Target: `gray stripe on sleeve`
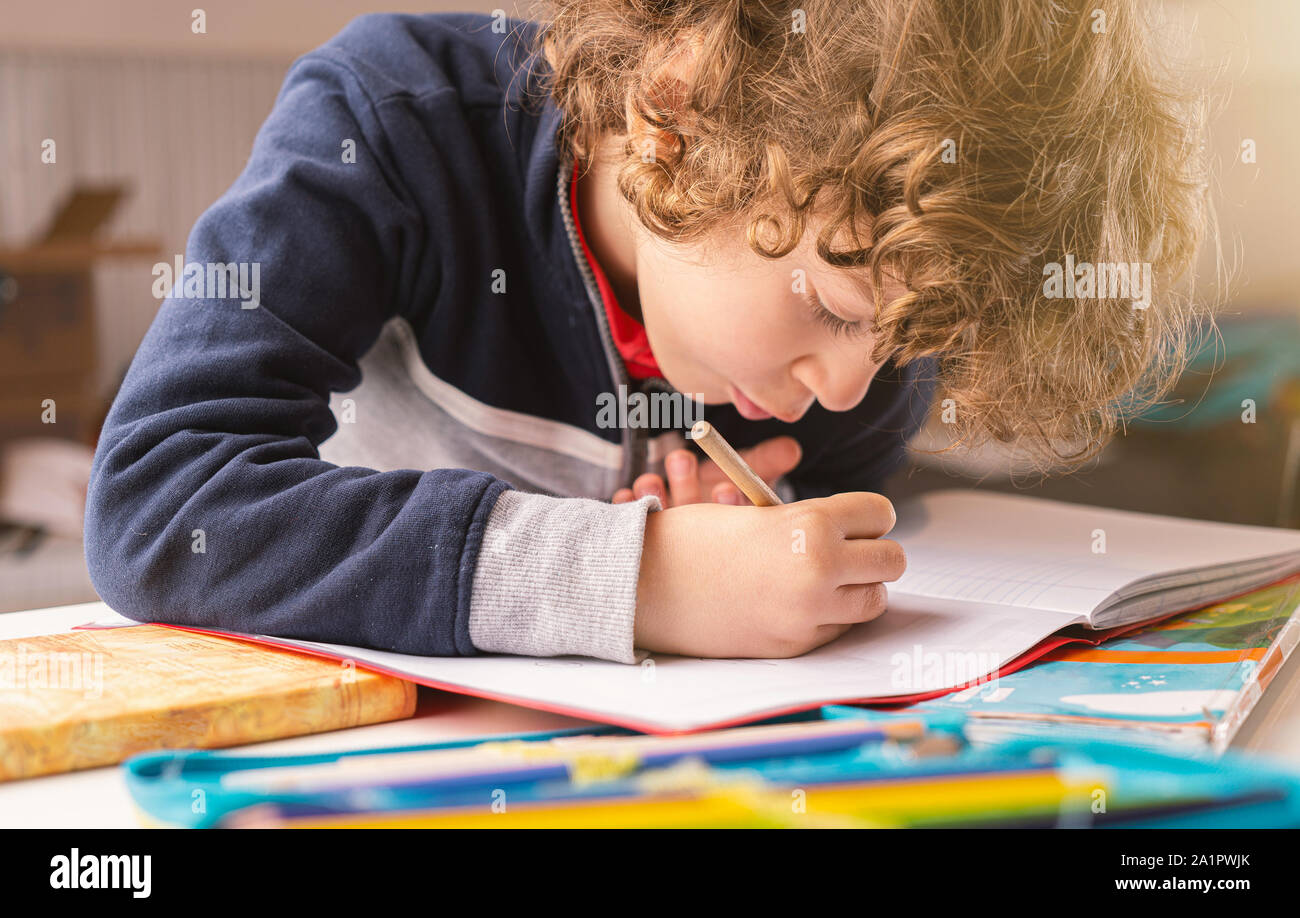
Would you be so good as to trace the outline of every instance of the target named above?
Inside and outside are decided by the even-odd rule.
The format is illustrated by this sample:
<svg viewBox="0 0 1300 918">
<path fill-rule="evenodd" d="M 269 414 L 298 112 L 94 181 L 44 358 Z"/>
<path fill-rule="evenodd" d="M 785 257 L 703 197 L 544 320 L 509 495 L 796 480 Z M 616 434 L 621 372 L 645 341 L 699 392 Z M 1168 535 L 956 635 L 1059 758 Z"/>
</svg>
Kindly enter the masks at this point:
<svg viewBox="0 0 1300 918">
<path fill-rule="evenodd" d="M 580 655 L 636 664 L 646 656 L 633 648 L 636 595 L 646 514 L 661 507 L 657 497 L 616 505 L 586 498 L 560 498 L 511 490 L 502 493 L 489 517 L 473 578 L 469 623 L 470 638 L 477 649 L 486 652 L 537 656 Z"/>
</svg>

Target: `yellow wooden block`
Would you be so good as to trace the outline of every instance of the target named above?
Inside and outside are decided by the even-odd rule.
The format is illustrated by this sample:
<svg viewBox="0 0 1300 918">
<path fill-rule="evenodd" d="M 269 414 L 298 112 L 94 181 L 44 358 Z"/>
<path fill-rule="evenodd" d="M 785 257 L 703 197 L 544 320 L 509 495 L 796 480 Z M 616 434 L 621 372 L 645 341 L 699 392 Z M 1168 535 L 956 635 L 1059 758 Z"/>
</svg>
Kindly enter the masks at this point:
<svg viewBox="0 0 1300 918">
<path fill-rule="evenodd" d="M 416 705 L 416 685 L 393 677 L 369 672 L 335 661 L 226 638 L 152 625 L 139 625 L 0 641 L 0 781 L 103 766 L 143 752 L 164 748 L 217 748 L 411 717 Z"/>
</svg>

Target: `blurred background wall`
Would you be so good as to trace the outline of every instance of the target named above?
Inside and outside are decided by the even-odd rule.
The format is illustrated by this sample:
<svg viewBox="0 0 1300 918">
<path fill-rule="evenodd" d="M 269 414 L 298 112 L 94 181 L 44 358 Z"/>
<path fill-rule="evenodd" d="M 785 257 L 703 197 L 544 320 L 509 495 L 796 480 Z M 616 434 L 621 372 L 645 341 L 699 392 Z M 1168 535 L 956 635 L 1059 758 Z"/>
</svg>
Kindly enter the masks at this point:
<svg viewBox="0 0 1300 918">
<path fill-rule="evenodd" d="M 504 10 L 511 15 L 527 14 L 529 3 L 444 2 L 392 3 L 381 0 L 115 0 L 45 0 L 6 4 L 0 23 L 0 253 L 21 251 L 42 238 L 75 189 L 118 185 L 124 194 L 96 238 L 125 241 L 117 254 L 86 256 L 83 291 L 74 283 L 49 291 L 67 328 L 45 336 L 0 315 L 0 445 L 32 432 L 13 423 L 3 395 L 4 372 L 48 372 L 50 381 L 88 393 L 78 427 L 60 426 L 68 441 L 80 441 L 82 452 L 0 454 L 0 518 L 27 525 L 0 531 L 0 610 L 92 597 L 77 559 L 75 511 L 38 523 L 60 501 L 75 503 L 60 480 L 82 465 L 93 436 L 95 406 L 103 410 L 160 302 L 151 294 L 153 264 L 182 252 L 194 219 L 236 178 L 292 59 L 325 41 L 355 16 L 374 11 Z M 1232 271 L 1225 312 L 1228 317 L 1296 316 L 1300 273 L 1295 224 L 1300 195 L 1290 153 L 1299 147 L 1300 5 L 1293 0 L 1172 0 L 1163 4 L 1176 35 L 1191 33 L 1187 68 L 1219 100 L 1211 135 L 1222 252 L 1206 249 L 1199 272 L 1210 293 L 1221 265 Z M 1263 414 L 1254 445 L 1235 445 L 1223 456 L 1177 434 L 1130 458 L 1124 474 L 1084 476 L 1044 488 L 1052 496 L 1246 522 L 1286 523 L 1287 486 L 1300 444 L 1290 413 Z M 988 479 L 993 487 L 1007 486 L 1008 461 L 995 455 L 974 466 L 942 468 L 922 458 L 897 481 L 899 493 L 949 484 L 953 475 Z M 62 543 L 65 556 L 45 574 L 5 580 L 5 550 L 35 554 L 33 531 L 48 537 L 41 558 Z M 1207 475 L 1230 477 L 1241 450 L 1257 449 L 1258 493 L 1224 493 L 1203 485 Z M 63 471 L 41 475 L 50 494 L 31 486 L 32 468 Z M 42 162 L 42 143 L 57 140 L 57 164 Z M 192 10 L 202 4 L 206 33 L 191 31 Z M 1245 142 L 1253 146 L 1254 162 L 1242 161 Z M 1258 385 L 1262 399 L 1277 379 Z"/>
<path fill-rule="evenodd" d="M 132 191 L 104 231 L 136 237 L 158 237 L 165 252 L 179 252 L 196 217 L 235 179 L 290 61 L 325 41 L 357 15 L 374 11 L 504 10 L 515 16 L 529 4 L 435 0 L 406 4 L 366 0 L 208 0 L 206 35 L 190 31 L 192 5 L 166 0 L 49 0 L 6 5 L 0 37 L 0 245 L 18 245 L 39 232 L 75 183 L 128 180 Z M 1300 117 L 1295 116 L 1300 65 L 1294 42 L 1300 35 L 1300 4 L 1290 0 L 1183 0 L 1164 4 L 1177 26 L 1194 30 L 1195 67 L 1225 102 L 1214 121 L 1213 148 L 1219 163 L 1219 204 L 1226 265 L 1236 269 L 1233 309 L 1272 309 L 1293 299 L 1300 276 L 1300 260 L 1294 256 L 1300 181 L 1287 156 L 1300 146 Z M 148 294 L 152 277 L 137 264 L 104 264 L 94 272 L 100 321 L 98 383 L 105 390 L 115 382 L 159 304 Z M 48 168 L 38 156 L 43 138 L 58 138 L 58 169 Z M 1255 140 L 1256 163 L 1243 163 L 1239 154 L 1243 139 Z M 1216 266 L 1213 252 L 1206 250 L 1200 273 L 1212 280 Z"/>
<path fill-rule="evenodd" d="M 54 0 L 7 6 L 0 35 L 0 157 L 5 165 L 0 192 L 0 246 L 20 246 L 41 232 L 75 185 L 126 182 L 129 192 L 101 235 L 157 239 L 167 259 L 182 251 L 193 222 L 232 182 L 245 163 L 254 135 L 270 109 L 291 60 L 329 39 L 357 15 L 377 11 L 492 10 L 500 4 L 439 2 L 391 6 L 377 0 L 217 0 L 204 4 L 207 34 L 191 32 L 191 5 L 167 0 Z M 104 261 L 93 270 L 98 315 L 96 384 L 99 392 L 111 392 L 160 303 L 150 295 L 152 258 Z M 56 138 L 57 169 L 40 160 L 41 142 Z"/>
</svg>

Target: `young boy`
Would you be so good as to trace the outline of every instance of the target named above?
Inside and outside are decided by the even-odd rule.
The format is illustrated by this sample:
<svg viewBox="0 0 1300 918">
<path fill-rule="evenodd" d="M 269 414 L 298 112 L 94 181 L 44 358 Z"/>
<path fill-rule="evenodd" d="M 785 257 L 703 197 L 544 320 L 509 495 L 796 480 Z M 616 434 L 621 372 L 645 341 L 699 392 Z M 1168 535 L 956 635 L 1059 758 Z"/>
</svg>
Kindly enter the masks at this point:
<svg viewBox="0 0 1300 918">
<path fill-rule="evenodd" d="M 1037 2 L 800 2 L 586 0 L 556 3 L 546 26 L 475 15 L 368 16 L 294 64 L 239 180 L 194 226 L 182 271 L 140 349 L 105 426 L 93 469 L 86 519 L 88 564 L 103 599 L 128 617 L 425 654 L 578 654 L 633 663 L 641 651 L 753 657 L 798 655 L 883 612 L 887 584 L 905 569 L 890 503 L 878 493 L 938 390 L 960 439 L 986 433 L 1039 446 L 1103 443 L 1114 429 L 1120 400 L 1144 380 L 1166 385 L 1190 307 L 1163 286 L 1186 267 L 1199 239 L 1202 206 L 1196 129 L 1157 79 L 1133 4 Z M 1151 265 L 1158 295 L 1149 300 L 1053 296 L 1042 278 L 1067 255 L 1081 262 Z M 779 489 L 785 506 L 752 508 L 681 435 L 701 411 Z M 256 293 L 213 281 L 258 278 Z M 643 411 L 653 397 L 675 411 Z"/>
</svg>

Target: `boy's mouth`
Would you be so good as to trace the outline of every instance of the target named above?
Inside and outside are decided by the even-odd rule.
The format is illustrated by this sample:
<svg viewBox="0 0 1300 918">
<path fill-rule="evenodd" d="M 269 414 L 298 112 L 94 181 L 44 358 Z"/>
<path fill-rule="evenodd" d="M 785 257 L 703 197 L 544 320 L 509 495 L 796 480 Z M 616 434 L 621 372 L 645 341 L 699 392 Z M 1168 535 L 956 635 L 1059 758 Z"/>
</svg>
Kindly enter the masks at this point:
<svg viewBox="0 0 1300 918">
<path fill-rule="evenodd" d="M 764 420 L 774 417 L 772 413 L 765 410 L 750 399 L 735 385 L 731 385 L 730 387 L 732 397 L 732 401 L 740 415 L 749 420 Z"/>
</svg>

